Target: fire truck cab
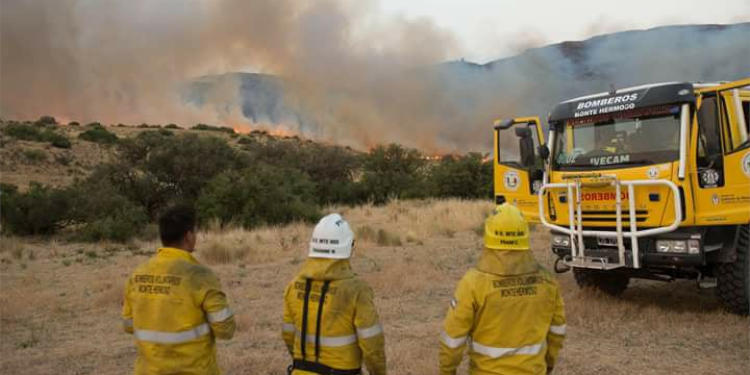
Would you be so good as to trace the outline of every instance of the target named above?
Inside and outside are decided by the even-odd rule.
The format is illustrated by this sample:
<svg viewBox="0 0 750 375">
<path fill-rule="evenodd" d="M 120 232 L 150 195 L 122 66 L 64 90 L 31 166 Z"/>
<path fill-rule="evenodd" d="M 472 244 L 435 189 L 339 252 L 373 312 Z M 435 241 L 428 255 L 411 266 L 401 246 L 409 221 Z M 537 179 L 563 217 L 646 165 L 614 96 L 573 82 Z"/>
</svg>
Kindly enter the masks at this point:
<svg viewBox="0 0 750 375">
<path fill-rule="evenodd" d="M 518 206 L 530 221 L 540 223 L 551 230 L 551 249 L 558 256 L 557 271 L 572 268 L 578 286 L 592 286 L 614 295 L 623 293 L 632 277 L 665 280 L 683 278 L 716 281 L 718 296 L 730 311 L 747 315 L 750 304 L 750 77 L 735 82 L 713 83 L 660 83 L 620 89 L 567 100 L 558 104 L 549 115 L 546 142 L 541 121 L 534 117 L 497 120 L 494 129 L 494 182 L 496 203 L 508 202 Z"/>
</svg>

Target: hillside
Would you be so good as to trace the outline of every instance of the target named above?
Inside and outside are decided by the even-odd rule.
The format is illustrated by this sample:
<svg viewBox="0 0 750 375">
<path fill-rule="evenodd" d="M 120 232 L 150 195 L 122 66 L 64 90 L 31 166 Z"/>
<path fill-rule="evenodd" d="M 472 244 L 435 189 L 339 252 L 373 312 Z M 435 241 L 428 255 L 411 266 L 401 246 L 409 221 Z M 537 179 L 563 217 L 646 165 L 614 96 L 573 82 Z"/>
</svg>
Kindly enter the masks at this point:
<svg viewBox="0 0 750 375">
<path fill-rule="evenodd" d="M 17 186 L 24 191 L 32 181 L 52 186 L 65 186 L 70 184 L 76 179 L 84 179 L 99 165 L 115 161 L 117 156 L 117 146 L 110 144 L 103 144 L 80 139 L 79 135 L 89 130 L 91 126 L 76 124 L 60 124 L 56 123 L 44 125 L 30 121 L 21 122 L 0 120 L 0 182 Z M 194 134 L 221 138 L 236 150 L 242 149 L 244 144 L 253 142 L 266 143 L 270 142 L 291 144 L 297 147 L 314 142 L 297 136 L 285 135 L 276 135 L 259 129 L 245 134 L 234 133 L 231 129 L 207 127 L 203 130 L 181 128 L 173 125 L 168 128 L 158 125 L 119 125 L 105 125 L 106 130 L 113 133 L 120 139 L 133 139 L 143 132 L 158 131 L 174 134 Z M 9 135 L 6 129 L 13 124 L 27 125 L 39 129 L 47 129 L 70 140 L 70 148 L 55 147 L 50 142 L 34 140 L 25 140 Z"/>
<path fill-rule="evenodd" d="M 441 123 L 427 129 L 426 137 L 434 137 L 436 143 L 457 151 L 469 149 L 484 151 L 491 149 L 487 134 L 491 120 L 500 117 L 534 115 L 545 116 L 554 104 L 566 99 L 590 93 L 609 90 L 611 85 L 623 87 L 652 82 L 679 81 L 715 81 L 736 79 L 750 75 L 750 22 L 730 25 L 701 25 L 671 26 L 601 35 L 582 41 L 570 41 L 527 50 L 518 55 L 481 64 L 461 60 L 416 69 L 402 74 L 416 79 L 429 88 L 436 101 L 445 105 L 429 108 Z M 293 88 L 294 84 L 281 77 L 251 73 L 230 73 L 203 77 L 188 85 L 184 95 L 187 101 L 197 106 L 206 105 L 207 93 L 217 87 L 226 87 L 231 81 L 237 88 L 239 105 L 244 116 L 252 123 L 279 124 L 311 137 L 326 137 L 326 125 L 319 120 L 327 115 L 310 112 L 299 106 L 300 101 Z M 343 93 L 328 91 L 332 101 Z M 399 141 L 408 144 L 419 142 L 413 138 Z M 389 138 L 387 133 L 380 138 Z"/>
</svg>

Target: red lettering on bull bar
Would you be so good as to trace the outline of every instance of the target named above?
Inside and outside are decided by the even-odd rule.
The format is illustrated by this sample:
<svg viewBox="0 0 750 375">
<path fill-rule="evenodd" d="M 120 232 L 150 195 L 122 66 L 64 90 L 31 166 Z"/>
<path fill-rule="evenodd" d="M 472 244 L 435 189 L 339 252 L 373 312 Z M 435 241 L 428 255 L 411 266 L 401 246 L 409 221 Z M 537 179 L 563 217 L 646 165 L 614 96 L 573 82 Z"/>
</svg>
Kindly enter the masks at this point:
<svg viewBox="0 0 750 375">
<path fill-rule="evenodd" d="M 582 201 L 609 201 L 616 200 L 616 192 L 582 192 L 581 197 Z M 628 192 L 621 192 L 621 200 L 628 200 Z"/>
</svg>

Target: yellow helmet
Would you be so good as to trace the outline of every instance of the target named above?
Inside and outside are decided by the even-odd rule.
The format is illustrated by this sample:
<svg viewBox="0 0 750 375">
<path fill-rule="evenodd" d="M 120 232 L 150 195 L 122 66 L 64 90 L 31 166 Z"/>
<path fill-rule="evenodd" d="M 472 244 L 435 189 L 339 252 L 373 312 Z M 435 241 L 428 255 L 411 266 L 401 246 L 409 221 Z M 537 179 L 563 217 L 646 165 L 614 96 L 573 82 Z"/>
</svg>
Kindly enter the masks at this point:
<svg viewBox="0 0 750 375">
<path fill-rule="evenodd" d="M 485 226 L 484 243 L 486 248 L 497 250 L 507 250 L 524 251 L 529 249 L 529 229 L 528 224 L 520 211 L 517 207 L 507 203 L 504 203 L 496 208 L 495 213 L 485 221 Z"/>
</svg>

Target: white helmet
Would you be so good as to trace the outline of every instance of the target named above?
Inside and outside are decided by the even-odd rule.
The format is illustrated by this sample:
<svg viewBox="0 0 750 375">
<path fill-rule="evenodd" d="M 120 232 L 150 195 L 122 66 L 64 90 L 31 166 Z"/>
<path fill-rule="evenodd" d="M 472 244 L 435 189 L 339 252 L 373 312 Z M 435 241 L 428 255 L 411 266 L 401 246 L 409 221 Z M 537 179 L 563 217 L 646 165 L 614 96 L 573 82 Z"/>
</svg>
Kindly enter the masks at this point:
<svg viewBox="0 0 750 375">
<path fill-rule="evenodd" d="M 354 235 L 349 225 L 339 214 L 335 213 L 324 216 L 314 228 L 310 245 L 308 256 L 314 258 L 345 259 L 350 258 L 352 251 L 354 239 Z"/>
</svg>

